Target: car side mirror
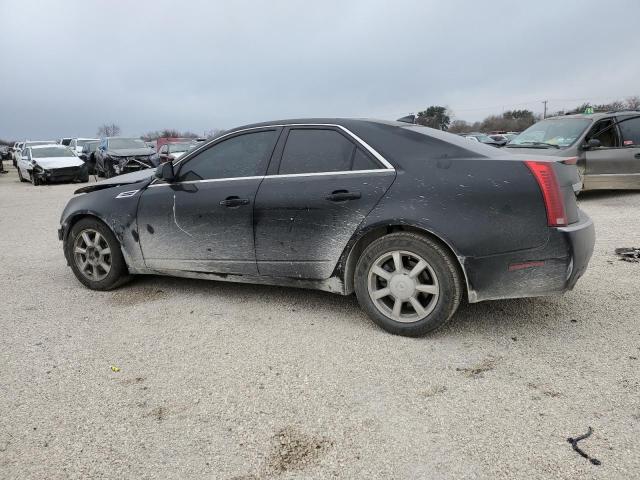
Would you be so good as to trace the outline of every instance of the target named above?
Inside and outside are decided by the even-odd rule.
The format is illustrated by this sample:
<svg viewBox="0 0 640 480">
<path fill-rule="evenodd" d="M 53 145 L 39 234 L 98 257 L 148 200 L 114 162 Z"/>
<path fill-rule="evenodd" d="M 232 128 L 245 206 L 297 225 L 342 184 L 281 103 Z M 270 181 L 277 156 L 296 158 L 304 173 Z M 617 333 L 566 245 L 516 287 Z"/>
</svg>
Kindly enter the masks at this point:
<svg viewBox="0 0 640 480">
<path fill-rule="evenodd" d="M 158 166 L 155 173 L 156 178 L 164 180 L 168 182 L 173 182 L 175 179 L 175 174 L 173 164 L 172 162 L 166 162 Z"/>
<path fill-rule="evenodd" d="M 589 139 L 587 143 L 583 145 L 582 149 L 586 150 L 595 149 L 593 148 L 598 148 L 602 145 L 601 144 L 600 140 L 592 138 L 593 139 Z"/>
</svg>

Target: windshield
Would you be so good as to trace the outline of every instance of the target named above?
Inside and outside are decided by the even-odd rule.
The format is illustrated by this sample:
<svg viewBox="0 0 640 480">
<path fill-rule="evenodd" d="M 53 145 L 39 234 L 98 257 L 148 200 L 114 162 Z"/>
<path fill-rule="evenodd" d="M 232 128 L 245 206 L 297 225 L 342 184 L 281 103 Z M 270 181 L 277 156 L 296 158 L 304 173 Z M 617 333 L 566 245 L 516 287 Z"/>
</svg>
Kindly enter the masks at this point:
<svg viewBox="0 0 640 480">
<path fill-rule="evenodd" d="M 138 138 L 113 138 L 108 141 L 109 143 L 109 149 L 130 149 L 145 148 L 149 148 L 145 143 L 145 142 Z"/>
<path fill-rule="evenodd" d="M 32 149 L 31 154 L 32 158 L 39 158 L 62 157 L 75 157 L 73 152 L 67 148 L 61 147 L 55 147 L 47 147 Z"/>
<path fill-rule="evenodd" d="M 177 143 L 175 144 L 169 144 L 169 153 L 185 152 L 188 151 L 191 144 L 189 143 Z"/>
<path fill-rule="evenodd" d="M 563 118 L 559 119 L 548 119 L 539 122 L 530 127 L 510 141 L 508 146 L 521 145 L 548 145 L 562 147 L 567 147 L 574 143 L 591 123 L 591 119 L 577 118 Z"/>
<path fill-rule="evenodd" d="M 85 139 L 87 140 L 77 140 L 77 146 L 81 147 L 87 144 L 96 143 L 98 142 L 95 140 L 89 139 Z"/>
</svg>

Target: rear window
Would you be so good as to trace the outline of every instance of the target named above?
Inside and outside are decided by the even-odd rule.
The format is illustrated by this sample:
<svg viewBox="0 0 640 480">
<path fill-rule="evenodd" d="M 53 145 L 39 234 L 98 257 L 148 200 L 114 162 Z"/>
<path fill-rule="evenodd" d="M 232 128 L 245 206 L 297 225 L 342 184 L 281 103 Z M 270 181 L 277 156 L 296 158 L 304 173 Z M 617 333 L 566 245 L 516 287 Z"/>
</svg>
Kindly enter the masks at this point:
<svg viewBox="0 0 640 480">
<path fill-rule="evenodd" d="M 413 143 L 420 144 L 421 149 L 428 158 L 457 158 L 484 157 L 500 155 L 505 155 L 502 151 L 494 147 L 484 145 L 479 141 L 471 141 L 467 138 L 422 126 L 409 126 L 402 129 L 410 131 L 413 135 L 407 136 Z"/>
</svg>

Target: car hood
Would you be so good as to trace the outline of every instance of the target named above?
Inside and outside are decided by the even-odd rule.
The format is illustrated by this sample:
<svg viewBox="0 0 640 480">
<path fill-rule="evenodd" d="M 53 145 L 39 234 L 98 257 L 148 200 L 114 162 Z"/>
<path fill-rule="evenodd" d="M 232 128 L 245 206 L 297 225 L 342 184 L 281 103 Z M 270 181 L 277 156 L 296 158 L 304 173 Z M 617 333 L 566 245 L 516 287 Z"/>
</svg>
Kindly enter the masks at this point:
<svg viewBox="0 0 640 480">
<path fill-rule="evenodd" d="M 139 183 L 148 184 L 153 180 L 155 171 L 151 169 L 145 169 L 117 176 L 88 185 L 75 191 L 74 194 L 87 193 L 94 191 L 123 185 Z"/>
<path fill-rule="evenodd" d="M 146 155 L 151 156 L 154 152 L 154 150 L 149 148 L 136 148 L 134 149 L 111 149 L 107 151 L 108 155 L 113 156 L 139 156 Z"/>
<path fill-rule="evenodd" d="M 53 169 L 80 166 L 84 164 L 82 160 L 77 157 L 46 157 L 34 159 L 35 163 L 41 167 L 45 169 Z"/>
</svg>

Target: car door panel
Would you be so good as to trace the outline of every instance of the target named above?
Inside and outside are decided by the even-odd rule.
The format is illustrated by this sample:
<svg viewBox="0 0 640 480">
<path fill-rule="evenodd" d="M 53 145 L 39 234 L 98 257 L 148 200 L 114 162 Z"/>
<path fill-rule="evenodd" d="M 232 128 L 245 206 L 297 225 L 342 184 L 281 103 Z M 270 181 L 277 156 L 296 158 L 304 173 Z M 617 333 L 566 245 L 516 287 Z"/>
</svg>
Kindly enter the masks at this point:
<svg viewBox="0 0 640 480">
<path fill-rule="evenodd" d="M 151 269 L 164 270 L 178 270 L 238 274 L 257 274 L 253 236 L 253 204 L 261 177 L 248 177 L 234 180 L 208 180 L 178 184 L 151 185 L 142 195 L 138 213 L 138 223 L 140 243 L 146 265 Z M 244 202 L 229 205 L 229 200 L 235 198 Z"/>
<path fill-rule="evenodd" d="M 377 170 L 336 173 L 296 175 L 278 175 L 265 178 L 258 192 L 254 211 L 256 254 L 259 274 L 266 275 L 314 279 L 325 279 L 330 277 L 341 254 L 356 229 L 385 193 L 395 178 L 395 170 Z"/>
</svg>

